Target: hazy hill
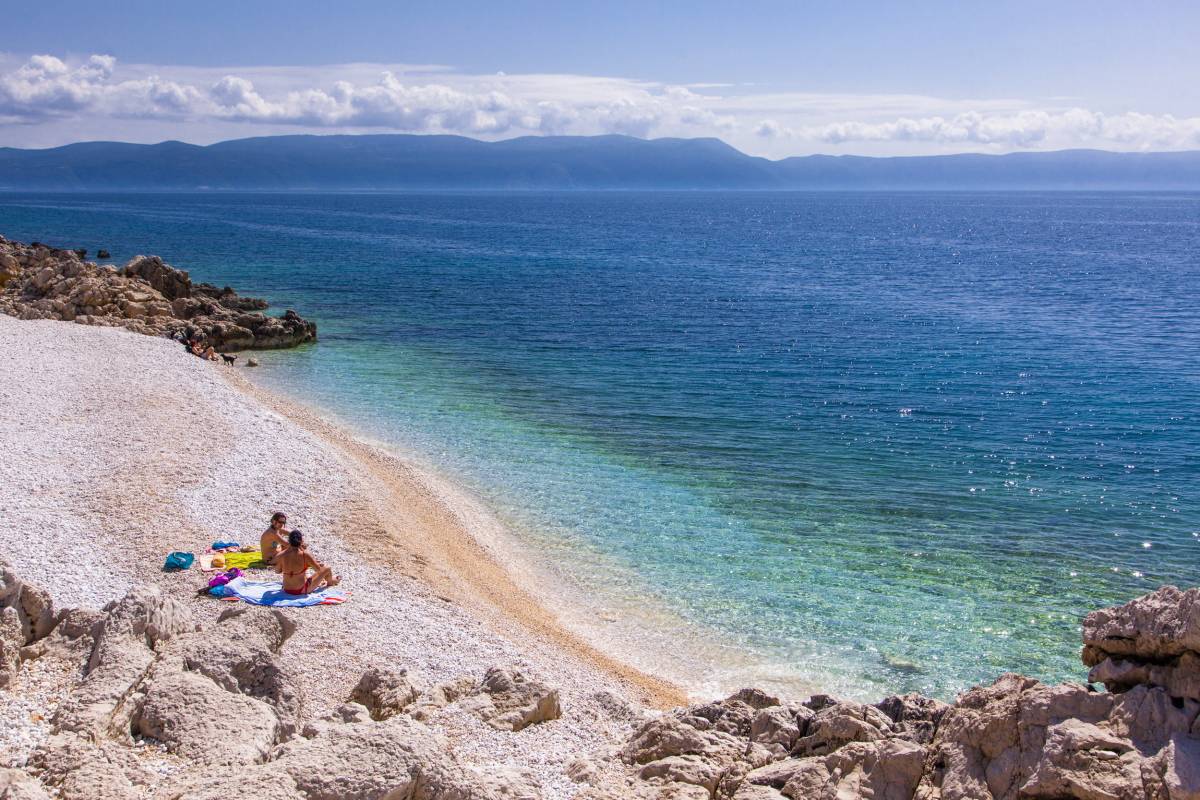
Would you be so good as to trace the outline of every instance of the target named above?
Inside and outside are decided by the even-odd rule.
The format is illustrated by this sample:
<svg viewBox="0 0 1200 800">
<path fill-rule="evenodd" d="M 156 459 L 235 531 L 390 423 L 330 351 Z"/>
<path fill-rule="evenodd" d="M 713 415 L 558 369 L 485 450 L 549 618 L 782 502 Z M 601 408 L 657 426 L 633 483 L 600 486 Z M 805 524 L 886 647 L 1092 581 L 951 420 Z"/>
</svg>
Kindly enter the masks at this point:
<svg viewBox="0 0 1200 800">
<path fill-rule="evenodd" d="M 1082 150 L 997 156 L 977 155 L 889 158 L 810 156 L 773 161 L 744 154 L 717 139 L 640 139 L 622 136 L 570 137 L 526 137 L 490 143 L 464 137 L 408 135 L 314 136 L 302 135 L 239 139 L 202 147 L 173 141 L 152 145 L 92 141 L 43 150 L 0 148 L 0 190 L 217 189 L 221 190 L 556 189 L 964 189 L 1044 188 L 1200 189 L 1200 152 L 1132 154 Z"/>
</svg>

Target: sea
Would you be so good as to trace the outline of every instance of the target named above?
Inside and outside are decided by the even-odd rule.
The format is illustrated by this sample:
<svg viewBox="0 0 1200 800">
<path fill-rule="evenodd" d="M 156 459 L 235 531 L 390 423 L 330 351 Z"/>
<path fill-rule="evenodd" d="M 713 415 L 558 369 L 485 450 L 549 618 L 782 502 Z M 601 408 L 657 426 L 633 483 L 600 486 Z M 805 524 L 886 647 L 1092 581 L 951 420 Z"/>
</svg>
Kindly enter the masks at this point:
<svg viewBox="0 0 1200 800">
<path fill-rule="evenodd" d="M 483 502 L 529 567 L 532 583 L 591 639 L 702 693 L 758 684 L 863 698 L 913 690 L 944 698 L 1010 670 L 1053 681 L 1087 679 L 1079 660 L 1081 616 L 1168 584 L 1200 585 L 1200 195 L 1181 193 L 521 193 L 437 194 L 1 194 L 0 235 L 110 252 L 116 264 L 142 252 L 319 322 L 319 344 L 260 355 L 262 368 L 242 373 L 353 428 L 358 435 L 403 454 Z"/>
</svg>

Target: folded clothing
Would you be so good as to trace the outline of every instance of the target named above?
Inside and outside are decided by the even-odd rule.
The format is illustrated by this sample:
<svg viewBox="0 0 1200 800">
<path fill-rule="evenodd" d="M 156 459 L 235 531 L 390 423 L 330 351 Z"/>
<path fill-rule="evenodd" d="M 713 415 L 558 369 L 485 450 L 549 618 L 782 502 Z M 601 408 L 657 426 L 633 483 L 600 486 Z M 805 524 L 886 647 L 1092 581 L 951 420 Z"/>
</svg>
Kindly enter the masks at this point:
<svg viewBox="0 0 1200 800">
<path fill-rule="evenodd" d="M 227 549 L 239 548 L 240 544 L 237 542 L 228 542 L 220 540 L 213 542 L 210 549 L 214 551 L 226 550 Z"/>
<path fill-rule="evenodd" d="M 255 605 L 287 607 L 302 607 L 323 604 L 340 604 L 349 599 L 350 594 L 340 586 L 328 587 L 301 595 L 293 595 L 284 591 L 281 581 L 250 581 L 243 577 L 238 577 L 221 586 L 212 587 L 209 592 L 215 596 L 226 598 L 236 598 Z"/>
</svg>

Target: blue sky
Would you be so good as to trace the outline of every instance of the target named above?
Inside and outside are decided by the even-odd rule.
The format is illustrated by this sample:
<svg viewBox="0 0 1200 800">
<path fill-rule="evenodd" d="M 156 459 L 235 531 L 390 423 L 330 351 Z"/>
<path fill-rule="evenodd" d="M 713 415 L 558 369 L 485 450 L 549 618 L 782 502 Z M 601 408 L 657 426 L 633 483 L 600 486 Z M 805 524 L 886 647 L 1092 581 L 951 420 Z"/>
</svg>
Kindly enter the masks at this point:
<svg viewBox="0 0 1200 800">
<path fill-rule="evenodd" d="M 893 154 L 1097 147 L 1126 150 L 1200 148 L 1200 3 L 1010 2 L 574 3 L 218 2 L 92 2 L 33 3 L 6 17 L 0 45 L 0 146 L 50 146 L 83 139 L 212 141 L 250 135 L 310 132 L 449 132 L 491 139 L 532 134 L 624 133 L 641 136 L 717 136 L 744 150 L 772 157 L 815 152 Z"/>
</svg>

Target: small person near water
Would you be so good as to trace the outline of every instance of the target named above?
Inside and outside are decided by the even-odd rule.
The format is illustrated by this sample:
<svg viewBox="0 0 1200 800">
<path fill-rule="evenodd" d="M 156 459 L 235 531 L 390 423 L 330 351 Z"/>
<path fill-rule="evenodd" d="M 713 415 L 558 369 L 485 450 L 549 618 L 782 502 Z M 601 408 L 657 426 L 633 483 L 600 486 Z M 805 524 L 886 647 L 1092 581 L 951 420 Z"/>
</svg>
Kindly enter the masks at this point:
<svg viewBox="0 0 1200 800">
<path fill-rule="evenodd" d="M 286 527 L 287 517 L 283 512 L 275 512 L 272 516 L 268 527 L 260 536 L 260 548 L 263 561 L 268 564 L 273 564 L 275 558 L 281 551 L 289 546 L 288 535 L 289 531 Z"/>
<path fill-rule="evenodd" d="M 313 558 L 305 546 L 303 536 L 300 530 L 292 530 L 288 536 L 288 548 L 279 553 L 274 563 L 277 572 L 283 574 L 283 590 L 289 594 L 301 595 L 327 587 L 332 587 L 340 584 L 340 578 L 333 574 L 331 567 L 322 565 Z M 310 569 L 314 572 L 308 575 Z"/>
</svg>

